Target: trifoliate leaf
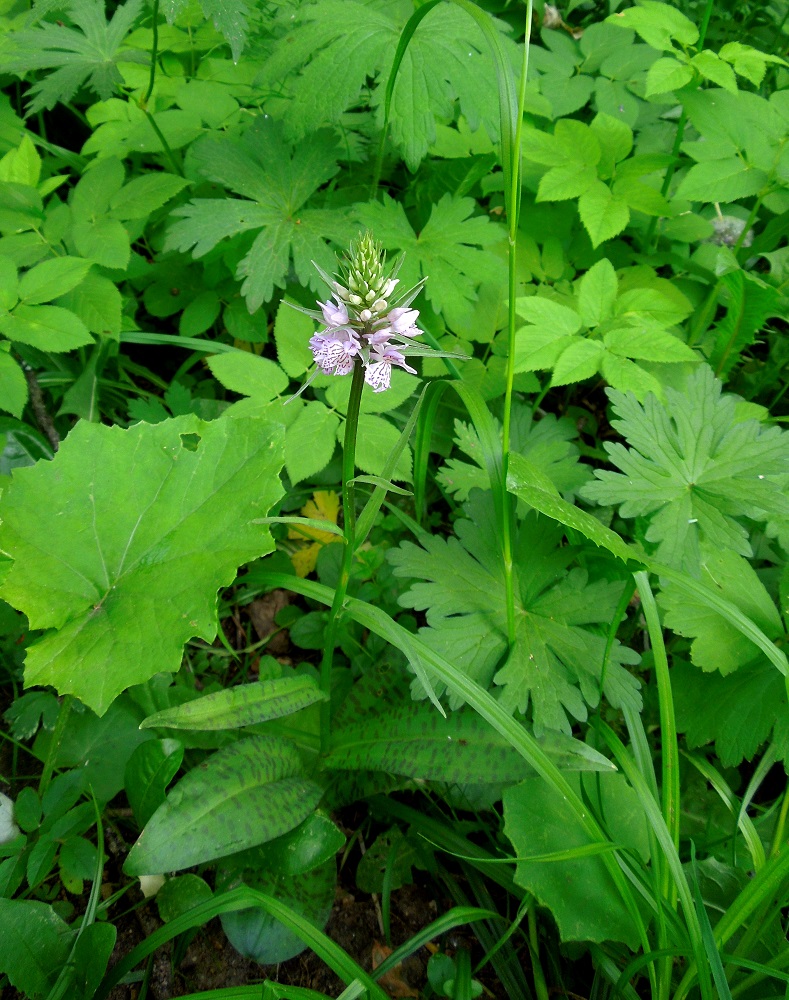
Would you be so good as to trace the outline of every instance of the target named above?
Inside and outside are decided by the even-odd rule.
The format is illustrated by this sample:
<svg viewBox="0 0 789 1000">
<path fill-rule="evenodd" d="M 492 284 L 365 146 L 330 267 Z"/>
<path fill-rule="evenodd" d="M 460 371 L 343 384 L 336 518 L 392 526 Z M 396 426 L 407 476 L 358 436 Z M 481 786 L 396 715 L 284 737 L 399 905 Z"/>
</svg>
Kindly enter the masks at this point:
<svg viewBox="0 0 789 1000">
<path fill-rule="evenodd" d="M 243 279 L 242 291 L 251 312 L 272 298 L 275 286 L 284 287 L 292 259 L 298 282 L 325 292 L 312 260 L 331 273 L 337 262 L 326 241 L 333 238 L 339 244 L 347 243 L 348 231 L 343 212 L 304 207 L 311 196 L 337 172 L 336 141 L 331 132 L 322 131 L 300 141 L 295 148 L 283 141 L 281 125 L 261 116 L 241 139 L 212 135 L 196 143 L 190 152 L 198 174 L 233 191 L 244 199 L 195 199 L 172 213 L 181 219 L 170 227 L 165 249 L 193 250 L 194 256 L 203 256 L 223 239 L 247 231 L 260 230 L 252 246 L 237 268 L 237 276 Z"/>
<path fill-rule="evenodd" d="M 407 288 L 426 276 L 425 294 L 437 312 L 444 315 L 451 327 L 456 316 L 461 322 L 469 317 L 478 287 L 483 281 L 494 281 L 503 277 L 504 261 L 486 248 L 502 240 L 503 232 L 485 216 L 472 216 L 476 203 L 470 198 L 456 198 L 447 193 L 433 206 L 429 220 L 418 235 L 413 231 L 402 205 L 384 193 L 383 202 L 370 202 L 359 207 L 356 214 L 361 224 L 370 229 L 387 250 L 405 252 L 405 261 L 399 273 L 402 288 Z"/>
<path fill-rule="evenodd" d="M 153 425 L 137 424 L 126 430 L 82 421 L 75 426 L 53 460 L 15 471 L 1 504 L 0 550 L 15 561 L 2 585 L 3 599 L 26 612 L 32 628 L 48 630 L 27 652 L 25 684 L 52 684 L 61 693 L 72 693 L 101 714 L 121 691 L 160 672 L 178 670 L 184 641 L 195 635 L 212 642 L 217 630 L 216 592 L 233 581 L 238 565 L 274 548 L 268 529 L 256 522 L 282 494 L 278 473 L 282 463 L 282 427 L 259 419 L 236 417 L 204 422 L 191 415 Z"/>
<path fill-rule="evenodd" d="M 147 63 L 150 57 L 145 53 L 121 48 L 124 39 L 131 29 L 143 6 L 143 0 L 130 0 L 118 7 L 108 23 L 105 19 L 105 5 L 103 0 L 73 0 L 64 6 L 74 26 L 47 22 L 10 34 L 0 57 L 0 72 L 22 74 L 37 70 L 55 70 L 32 85 L 29 93 L 34 96 L 28 107 L 29 114 L 51 108 L 59 101 L 69 101 L 83 84 L 99 95 L 101 100 L 108 100 L 124 82 L 117 64 L 121 61 Z"/>
<path fill-rule="evenodd" d="M 297 139 L 328 122 L 339 122 L 342 113 L 362 102 L 371 81 L 375 81 L 371 103 L 381 111 L 395 51 L 411 8 L 362 0 L 320 0 L 312 3 L 283 3 L 280 21 L 281 29 L 258 81 L 283 91 L 292 101 L 287 119 L 291 136 Z M 415 170 L 436 138 L 436 122 L 454 119 L 456 102 L 473 132 L 483 125 L 490 138 L 498 139 L 499 110 L 495 68 L 489 47 L 471 16 L 450 4 L 442 4 L 428 14 L 412 37 L 401 64 L 393 94 L 391 114 L 391 135 L 411 170 Z M 505 52 L 515 58 L 515 45 L 507 38 L 508 26 L 491 18 Z"/>
<path fill-rule="evenodd" d="M 570 717 L 586 719 L 586 705 L 598 704 L 606 640 L 602 634 L 596 634 L 589 626 L 609 621 L 621 592 L 621 583 L 589 580 L 586 571 L 578 568 L 566 572 L 575 550 L 561 546 L 562 527 L 532 512 L 521 522 L 515 547 L 519 588 L 516 598 L 517 636 L 509 658 L 491 679 L 502 688 L 499 699 L 511 710 L 525 712 L 532 700 L 535 731 L 558 730 L 571 733 Z M 495 664 L 485 656 L 485 677 L 480 676 L 479 649 L 506 650 L 506 610 L 505 587 L 491 493 L 475 491 L 463 507 L 468 519 L 455 522 L 456 538 L 428 537 L 422 547 L 406 542 L 387 554 L 396 575 L 416 580 L 400 599 L 401 605 L 426 612 L 428 627 L 420 630 L 421 637 L 441 650 L 448 642 L 458 651 L 453 663 L 487 685 Z M 621 664 L 639 662 L 636 654 L 617 643 L 609 660 L 602 688 L 612 705 L 639 707 L 638 683 Z"/>
<path fill-rule="evenodd" d="M 789 458 L 789 435 L 776 427 L 766 429 L 755 420 L 738 421 L 735 396 L 721 394 L 721 384 L 706 365 L 688 377 L 684 393 L 667 388 L 665 405 L 650 394 L 641 405 L 633 394 L 607 390 L 618 419 L 612 424 L 633 447 L 617 443 L 604 444 L 618 472 L 594 470 L 599 482 L 589 484 L 580 491 L 584 497 L 602 504 L 617 504 L 622 518 L 652 515 L 645 539 L 657 544 L 657 560 L 700 576 L 700 540 L 715 548 L 730 549 L 744 556 L 752 555 L 747 530 L 740 520 L 744 516 L 760 521 L 789 514 L 789 498 L 772 476 L 785 472 Z"/>
</svg>

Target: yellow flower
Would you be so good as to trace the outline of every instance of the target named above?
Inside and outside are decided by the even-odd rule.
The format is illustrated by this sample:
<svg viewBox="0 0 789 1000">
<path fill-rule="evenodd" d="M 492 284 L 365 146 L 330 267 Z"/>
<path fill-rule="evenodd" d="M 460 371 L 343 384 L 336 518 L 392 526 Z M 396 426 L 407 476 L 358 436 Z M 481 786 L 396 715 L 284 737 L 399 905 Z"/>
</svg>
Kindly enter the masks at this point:
<svg viewBox="0 0 789 1000">
<path fill-rule="evenodd" d="M 289 529 L 288 538 L 299 541 L 300 545 L 291 555 L 291 560 L 298 577 L 305 577 L 314 570 L 320 550 L 325 545 L 342 541 L 342 537 L 331 532 L 305 526 L 294 526 Z M 299 512 L 305 517 L 317 520 L 324 520 L 336 525 L 340 507 L 340 499 L 338 493 L 331 491 L 317 491 Z"/>
</svg>

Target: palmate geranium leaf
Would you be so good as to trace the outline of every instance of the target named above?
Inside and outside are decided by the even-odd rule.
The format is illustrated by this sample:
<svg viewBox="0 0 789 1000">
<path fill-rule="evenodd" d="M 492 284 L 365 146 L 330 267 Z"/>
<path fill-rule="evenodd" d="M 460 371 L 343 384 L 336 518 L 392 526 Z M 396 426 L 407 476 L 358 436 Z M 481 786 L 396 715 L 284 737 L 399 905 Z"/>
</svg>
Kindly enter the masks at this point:
<svg viewBox="0 0 789 1000">
<path fill-rule="evenodd" d="M 650 394 L 641 405 L 633 395 L 607 390 L 618 419 L 612 423 L 632 447 L 607 442 L 605 447 L 619 472 L 595 470 L 598 481 L 583 487 L 581 495 L 602 504 L 618 505 L 621 517 L 652 516 L 645 538 L 657 544 L 656 558 L 662 562 L 700 576 L 700 541 L 750 557 L 749 533 L 739 518 L 747 517 L 758 521 L 789 515 L 789 499 L 777 478 L 789 464 L 789 435 L 776 427 L 766 429 L 755 420 L 739 420 L 736 407 L 737 397 L 721 394 L 721 385 L 705 365 L 688 378 L 684 392 L 667 388 L 665 405 Z"/>
<path fill-rule="evenodd" d="M 243 279 L 242 291 L 251 312 L 272 298 L 275 286 L 284 287 L 292 258 L 298 282 L 319 292 L 324 290 L 312 260 L 329 272 L 336 267 L 336 258 L 326 243 L 330 238 L 339 245 L 346 244 L 354 233 L 342 211 L 304 207 L 310 197 L 338 172 L 336 139 L 330 131 L 320 131 L 292 146 L 283 139 L 281 125 L 261 116 L 240 139 L 223 136 L 209 136 L 195 144 L 190 155 L 200 176 L 224 186 L 244 199 L 195 199 L 172 214 L 182 219 L 171 226 L 164 250 L 192 250 L 196 258 L 204 255 L 222 240 L 246 231 L 260 230 L 252 246 L 238 266 L 237 276 Z"/>
<path fill-rule="evenodd" d="M 597 634 L 592 627 L 610 621 L 621 592 L 621 582 L 589 581 L 584 569 L 566 570 L 576 551 L 562 546 L 563 528 L 533 513 L 521 520 L 516 549 L 519 589 L 516 611 L 518 626 L 516 641 L 503 666 L 500 659 L 506 648 L 505 584 L 494 526 L 495 522 L 491 493 L 474 490 L 464 508 L 468 519 L 456 522 L 456 538 L 429 537 L 422 547 L 406 542 L 388 554 L 396 575 L 416 580 L 400 599 L 402 605 L 427 612 L 428 627 L 419 631 L 422 639 L 483 685 L 498 684 L 503 705 L 524 713 L 532 702 L 535 731 L 572 731 L 569 716 L 583 721 L 587 706 L 598 703 L 606 641 L 602 630 Z M 603 692 L 614 706 L 640 707 L 638 683 L 621 665 L 638 663 L 638 655 L 616 643 L 603 680 Z M 460 703 L 450 697 L 451 707 Z"/>
<path fill-rule="evenodd" d="M 456 198 L 447 193 L 432 208 L 429 220 L 418 235 L 414 232 L 401 204 L 384 193 L 382 202 L 371 202 L 357 207 L 356 216 L 361 224 L 375 233 L 377 238 L 388 251 L 405 252 L 405 259 L 399 274 L 402 287 L 407 288 L 426 277 L 425 294 L 437 312 L 445 316 L 450 327 L 468 322 L 478 286 L 486 281 L 496 281 L 502 278 L 504 267 L 503 260 L 487 248 L 504 239 L 503 229 L 491 223 L 487 216 L 472 216 L 476 203 L 470 198 Z"/>
<path fill-rule="evenodd" d="M 281 495 L 282 427 L 259 418 L 226 417 L 206 423 L 190 414 L 153 425 L 137 424 L 125 430 L 81 421 L 71 432 L 53 461 L 17 470 L 0 503 L 0 550 L 15 560 L 1 587 L 3 599 L 27 614 L 31 628 L 47 630 L 27 651 L 25 684 L 51 684 L 62 693 L 72 693 L 101 715 L 120 692 L 162 671 L 176 671 L 180 666 L 183 643 L 195 635 L 212 642 L 217 630 L 216 593 L 233 581 L 238 565 L 273 550 L 269 529 L 257 522 Z"/>
<path fill-rule="evenodd" d="M 280 31 L 257 82 L 282 88 L 292 101 L 287 123 L 291 136 L 298 138 L 329 121 L 336 123 L 348 108 L 358 105 L 369 80 L 375 80 L 371 103 L 381 109 L 400 34 L 412 11 L 410 7 L 373 0 L 319 0 L 313 3 L 287 3 L 281 6 Z M 473 132 L 483 123 L 492 139 L 498 138 L 499 112 L 495 67 L 487 44 L 472 17 L 450 4 L 441 4 L 427 15 L 406 49 L 393 94 L 391 132 L 410 169 L 415 170 L 436 138 L 436 120 L 452 120 L 456 101 Z M 500 42 L 515 64 L 518 58 L 515 44 L 509 40 L 505 23 L 491 19 L 501 34 Z"/>
<path fill-rule="evenodd" d="M 35 70 L 55 70 L 34 83 L 30 90 L 32 97 L 28 109 L 31 114 L 54 106 L 59 101 L 69 101 L 81 86 L 86 85 L 103 100 L 108 100 L 124 81 L 116 63 L 120 61 L 147 63 L 150 57 L 144 52 L 121 49 L 123 42 L 143 8 L 143 0 L 130 0 L 118 7 L 108 23 L 103 0 L 72 0 L 57 10 L 66 10 L 73 25 L 45 22 L 24 30 L 10 33 L 0 56 L 0 72 L 22 74 Z"/>
</svg>

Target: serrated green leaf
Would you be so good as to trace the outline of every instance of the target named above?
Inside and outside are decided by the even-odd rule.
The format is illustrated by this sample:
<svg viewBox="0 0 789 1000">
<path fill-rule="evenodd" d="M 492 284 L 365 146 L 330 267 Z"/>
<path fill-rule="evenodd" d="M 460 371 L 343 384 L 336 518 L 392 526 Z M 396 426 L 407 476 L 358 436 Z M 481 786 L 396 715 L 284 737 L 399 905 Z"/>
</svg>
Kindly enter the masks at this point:
<svg viewBox="0 0 789 1000">
<path fill-rule="evenodd" d="M 699 32 L 694 23 L 677 8 L 657 0 L 642 0 L 638 7 L 627 8 L 614 14 L 608 19 L 608 23 L 633 30 L 649 45 L 658 51 L 673 50 L 673 42 L 674 38 L 684 46 L 693 45 L 698 41 Z"/>
<path fill-rule="evenodd" d="M 507 661 L 493 678 L 502 689 L 498 699 L 511 710 L 526 712 L 531 699 L 536 733 L 551 730 L 570 732 L 568 713 L 579 720 L 586 717 L 586 704 L 597 704 L 605 640 L 586 627 L 604 619 L 616 601 L 620 585 L 600 581 L 590 582 L 584 570 L 565 571 L 573 553 L 559 547 L 562 529 L 531 514 L 521 522 L 515 547 L 519 578 L 516 612 L 519 625 L 515 643 Z M 403 606 L 427 611 L 428 628 L 420 630 L 421 639 L 445 629 L 448 619 L 475 616 L 486 634 L 500 643 L 506 634 L 505 587 L 490 493 L 474 492 L 463 508 L 468 518 L 455 522 L 456 538 L 425 537 L 422 548 L 407 542 L 387 554 L 396 574 L 417 581 L 398 599 Z M 621 665 L 638 659 L 630 650 L 617 645 L 604 682 L 605 695 L 615 704 L 639 704 L 638 685 Z M 559 503 L 575 509 L 553 493 Z M 526 462 L 519 455 L 511 459 Z"/>
<path fill-rule="evenodd" d="M 736 201 L 759 193 L 768 183 L 768 176 L 761 170 L 751 167 L 740 158 L 734 156 L 695 164 L 690 168 L 680 184 L 676 194 L 678 198 L 708 203 Z"/>
<path fill-rule="evenodd" d="M 285 78 L 291 99 L 287 126 L 295 139 L 328 122 L 338 123 L 343 112 L 358 105 L 363 90 L 374 80 L 372 105 L 381 110 L 392 66 L 392 57 L 411 10 L 347 0 L 323 0 L 283 11 L 276 32 L 283 42 L 276 46 L 261 75 L 263 85 L 279 86 Z M 495 68 L 489 47 L 472 17 L 449 3 L 430 11 L 411 39 L 403 59 L 392 96 L 391 134 L 411 170 L 415 170 L 436 138 L 436 122 L 453 118 L 455 101 L 474 132 L 483 124 L 490 138 L 498 140 L 499 108 Z M 515 45 L 506 37 L 510 30 L 502 21 L 490 18 L 503 49 L 515 60 Z"/>
<path fill-rule="evenodd" d="M 276 363 L 270 360 L 245 351 L 235 351 L 216 355 L 208 358 L 208 365 L 212 373 L 227 389 L 263 401 L 273 400 L 288 387 L 288 379 Z"/>
<path fill-rule="evenodd" d="M 315 808 L 322 794 L 321 787 L 305 777 L 302 763 L 294 745 L 279 738 L 258 736 L 240 741 L 216 753 L 199 767 L 192 770 L 173 789 L 148 823 L 129 854 L 124 869 L 130 876 L 180 870 L 264 843 L 293 829 Z"/>
<path fill-rule="evenodd" d="M 310 401 L 304 407 L 294 422 L 288 427 L 285 443 L 285 466 L 291 481 L 295 484 L 319 473 L 331 460 L 336 445 L 335 436 L 339 428 L 340 420 L 339 416 L 319 401 Z"/>
<path fill-rule="evenodd" d="M 114 219 L 103 217 L 94 221 L 78 219 L 75 223 L 72 230 L 75 245 L 80 254 L 92 261 L 105 267 L 123 270 L 128 266 L 131 251 L 128 233 L 122 223 Z"/>
<path fill-rule="evenodd" d="M 70 291 L 82 282 L 92 265 L 90 261 L 74 257 L 64 256 L 42 262 L 26 272 L 19 281 L 18 292 L 20 300 L 27 305 L 34 305 L 51 301 Z"/>
<path fill-rule="evenodd" d="M 540 329 L 550 331 L 555 336 L 566 336 L 576 334 L 582 327 L 582 319 L 574 309 L 539 295 L 522 297 L 516 300 L 516 312 L 531 324 Z"/>
<path fill-rule="evenodd" d="M 50 630 L 27 651 L 26 683 L 52 684 L 62 693 L 70 692 L 102 714 L 120 691 L 163 670 L 178 670 L 183 642 L 196 634 L 210 642 L 216 634 L 216 591 L 232 582 L 238 565 L 272 550 L 269 530 L 255 523 L 282 494 L 277 474 L 281 465 L 282 428 L 254 418 L 227 418 L 206 422 L 189 415 L 153 425 L 138 424 L 126 429 L 79 422 L 52 461 L 17 471 L 1 502 L 0 548 L 15 561 L 1 588 L 3 597 L 26 612 L 33 628 Z"/>
<path fill-rule="evenodd" d="M 6 351 L 0 350 L 0 408 L 18 418 L 22 418 L 22 413 L 28 398 L 28 390 L 27 381 L 23 372 L 16 360 Z"/>
<path fill-rule="evenodd" d="M 69 956 L 73 935 L 68 926 L 54 911 L 51 906 L 36 901 L 0 899 L 0 970 L 7 975 L 11 984 L 35 1000 L 44 1000 Z"/>
<path fill-rule="evenodd" d="M 118 286 L 111 280 L 100 275 L 89 273 L 78 286 L 58 299 L 58 304 L 74 313 L 91 333 L 109 335 L 118 338 L 121 329 L 122 299 Z"/>
<path fill-rule="evenodd" d="M 418 235 L 413 231 L 402 205 L 384 193 L 382 202 L 370 202 L 358 207 L 356 213 L 359 222 L 371 230 L 387 250 L 405 252 L 405 259 L 399 274 L 403 288 L 408 288 L 426 276 L 425 294 L 437 313 L 443 313 L 451 325 L 454 316 L 467 319 L 476 298 L 476 289 L 484 281 L 500 281 L 504 276 L 504 261 L 487 248 L 503 239 L 503 231 L 484 216 L 472 215 L 476 206 L 472 198 L 456 198 L 447 193 L 432 208 L 429 219 Z"/>
<path fill-rule="evenodd" d="M 584 324 L 590 327 L 595 327 L 606 320 L 612 315 L 614 302 L 617 296 L 618 282 L 614 266 L 608 258 L 603 258 L 590 268 L 582 278 L 578 287 L 578 299 L 579 311 Z"/>
<path fill-rule="evenodd" d="M 705 49 L 692 57 L 691 64 L 702 76 L 728 91 L 736 94 L 738 89 L 734 72 L 729 64 L 721 59 L 717 54 L 710 50 Z"/>
<path fill-rule="evenodd" d="M 602 345 L 598 341 L 577 338 L 574 342 L 567 347 L 557 359 L 553 368 L 552 385 L 565 385 L 581 381 L 596 374 L 599 368 L 604 352 Z"/>
<path fill-rule="evenodd" d="M 58 22 L 43 22 L 12 34 L 0 58 L 0 69 L 6 73 L 22 74 L 35 70 L 54 70 L 32 84 L 28 112 L 32 113 L 51 108 L 59 101 L 68 102 L 82 85 L 98 94 L 101 101 L 110 98 L 124 82 L 117 64 L 121 61 L 146 62 L 146 54 L 122 48 L 123 42 L 142 9 L 142 0 L 129 0 L 117 8 L 109 22 L 105 21 L 105 7 L 102 0 L 70 0 L 67 10 L 74 27 Z"/>
<path fill-rule="evenodd" d="M 601 151 L 601 159 L 598 165 L 598 174 L 605 180 L 613 175 L 615 165 L 626 159 L 632 150 L 633 144 L 633 132 L 627 123 L 611 115 L 599 111 L 590 126 L 600 145 Z"/>
<path fill-rule="evenodd" d="M 785 680 L 774 667 L 763 662 L 742 667 L 729 676 L 702 673 L 698 668 L 679 661 L 672 668 L 672 690 L 676 707 L 678 731 L 684 732 L 689 746 L 694 747 L 713 742 L 723 767 L 736 767 L 745 759 L 751 759 L 761 744 L 769 737 L 771 728 L 786 717 L 786 699 Z"/>
<path fill-rule="evenodd" d="M 531 771 L 525 761 L 473 711 L 457 711 L 445 718 L 439 715 L 432 705 L 422 702 L 388 710 L 383 714 L 343 728 L 334 733 L 329 753 L 324 759 L 324 765 L 330 769 L 351 770 L 379 770 L 424 779 L 450 783 L 507 783 L 519 780 Z"/>
<path fill-rule="evenodd" d="M 309 369 L 313 362 L 313 356 L 309 347 L 309 341 L 315 331 L 315 323 L 311 318 L 293 308 L 284 299 L 277 312 L 274 327 L 274 332 L 278 362 L 290 378 L 299 378 Z"/>
<path fill-rule="evenodd" d="M 691 657 L 693 663 L 707 672 L 718 671 L 724 675 L 761 658 L 760 650 L 744 635 L 714 610 L 667 580 L 661 587 L 659 602 L 666 612 L 664 624 L 678 634 L 692 638 Z M 747 560 L 732 551 L 711 549 L 701 545 L 701 580 L 737 607 L 761 629 L 769 639 L 778 640 L 784 636 L 781 618 L 770 596 Z"/>
<path fill-rule="evenodd" d="M 726 376 L 738 360 L 742 351 L 753 343 L 769 318 L 783 315 L 785 304 L 777 289 L 763 281 L 755 275 L 739 269 L 720 276 L 719 281 L 728 294 L 726 315 L 714 328 L 714 341 L 709 359 L 717 374 Z"/>
<path fill-rule="evenodd" d="M 556 920 L 562 941 L 623 941 L 633 948 L 638 947 L 639 940 L 632 918 L 600 857 L 580 857 L 575 859 L 549 863 L 518 860 L 514 880 L 535 896 L 541 905 L 548 907 Z M 513 844 L 515 854 L 521 858 L 583 848 L 592 843 L 566 801 L 540 778 L 534 777 L 504 792 L 505 833 Z M 604 818 L 607 834 L 613 842 L 626 846 L 646 860 L 649 855 L 648 826 L 636 794 L 619 774 L 572 775 L 567 778 L 577 794 L 583 792 L 593 811 Z M 594 898 L 594 906 L 587 905 Z"/>
<path fill-rule="evenodd" d="M 645 92 L 647 97 L 663 94 L 679 89 L 691 81 L 694 76 L 693 70 L 690 65 L 673 58 L 660 58 L 653 63 L 649 70 L 647 75 Z"/>
<path fill-rule="evenodd" d="M 597 171 L 591 166 L 579 166 L 573 163 L 550 168 L 542 177 L 539 184 L 537 195 L 538 202 L 563 200 L 577 198 L 586 193 L 597 180 Z"/>
<path fill-rule="evenodd" d="M 92 342 L 93 339 L 80 319 L 73 313 L 61 307 L 42 305 L 33 306 L 19 305 L 12 314 L 0 317 L 0 330 L 10 340 L 29 345 L 45 352 L 65 352 Z"/>
<path fill-rule="evenodd" d="M 699 576 L 700 569 L 699 543 L 702 538 L 714 547 L 727 548 L 746 556 L 751 555 L 748 533 L 737 517 L 744 515 L 763 522 L 771 512 L 789 512 L 789 501 L 778 482 L 770 477 L 785 471 L 789 455 L 789 435 L 776 427 L 766 429 L 754 420 L 738 421 L 735 411 L 735 397 L 721 394 L 721 386 L 706 365 L 688 377 L 683 393 L 668 387 L 665 405 L 650 395 L 641 405 L 633 395 L 608 390 L 617 418 L 612 424 L 633 445 L 630 449 L 619 443 L 604 444 L 612 462 L 621 472 L 594 470 L 598 481 L 583 487 L 582 495 L 599 503 L 618 504 L 620 517 L 652 516 L 646 539 L 657 544 L 657 560 Z"/>
<path fill-rule="evenodd" d="M 188 181 L 173 174 L 161 173 L 149 173 L 134 178 L 112 197 L 109 203 L 109 208 L 113 217 L 121 221 L 145 218 L 158 209 L 182 190 L 189 185 Z"/>
<path fill-rule="evenodd" d="M 237 685 L 158 712 L 146 718 L 140 728 L 164 728 L 203 731 L 241 728 L 294 713 L 325 698 L 314 678 L 304 675 Z"/>
<path fill-rule="evenodd" d="M 606 349 L 614 354 L 627 358 L 667 363 L 692 362 L 698 360 L 698 355 L 682 341 L 668 332 L 652 324 L 640 326 L 634 323 L 626 327 L 618 327 L 607 332 L 603 338 Z"/>
<path fill-rule="evenodd" d="M 630 218 L 629 208 L 624 200 L 613 194 L 606 184 L 598 180 L 579 198 L 579 211 L 581 220 L 589 235 L 594 247 L 620 233 L 626 226 Z"/>
</svg>

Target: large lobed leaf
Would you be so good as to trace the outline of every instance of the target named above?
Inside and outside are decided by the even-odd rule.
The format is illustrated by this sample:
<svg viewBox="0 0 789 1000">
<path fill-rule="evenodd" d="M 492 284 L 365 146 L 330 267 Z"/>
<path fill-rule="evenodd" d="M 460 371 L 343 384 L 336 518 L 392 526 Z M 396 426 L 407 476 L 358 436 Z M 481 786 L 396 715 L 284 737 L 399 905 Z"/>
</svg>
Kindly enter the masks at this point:
<svg viewBox="0 0 789 1000">
<path fill-rule="evenodd" d="M 74 428 L 53 461 L 18 470 L 0 503 L 0 550 L 15 561 L 0 589 L 4 599 L 27 614 L 32 628 L 50 630 L 27 650 L 25 684 L 52 684 L 62 693 L 73 693 L 101 715 L 121 691 L 162 671 L 177 671 L 184 642 L 194 635 L 211 642 L 216 634 L 216 590 L 231 583 L 240 564 L 271 551 L 273 546 L 268 529 L 256 522 L 282 494 L 278 473 L 282 465 L 282 427 L 256 418 L 226 418 L 207 423 L 190 414 L 154 425 L 138 424 L 126 430 L 83 422 Z"/>
<path fill-rule="evenodd" d="M 684 393 L 667 388 L 665 405 L 649 394 L 642 405 L 633 395 L 607 390 L 618 418 L 612 423 L 632 447 L 617 443 L 604 444 L 613 464 L 621 471 L 595 470 L 597 481 L 582 488 L 582 496 L 602 504 L 618 504 L 622 518 L 652 515 L 646 539 L 657 544 L 657 560 L 699 576 L 700 572 L 700 542 L 704 540 L 714 547 L 730 549 L 744 556 L 752 555 L 747 530 L 740 520 L 743 516 L 764 521 L 770 515 L 784 517 L 789 513 L 789 500 L 776 477 L 785 471 L 789 462 L 789 435 L 776 427 L 765 429 L 755 420 L 739 420 L 734 395 L 721 395 L 721 385 L 705 365 L 688 378 Z"/>
<path fill-rule="evenodd" d="M 503 665 L 498 663 L 506 648 L 505 586 L 490 494 L 474 490 L 464 508 L 468 519 L 456 522 L 456 538 L 426 537 L 423 548 L 407 542 L 388 553 L 396 575 L 415 580 L 399 601 L 404 606 L 427 611 L 428 627 L 420 630 L 421 638 L 483 686 L 500 685 L 500 702 L 509 709 L 525 713 L 531 700 L 536 733 L 553 730 L 571 733 L 570 718 L 586 719 L 586 704 L 597 705 L 601 686 L 612 705 L 640 708 L 639 684 L 621 665 L 639 662 L 636 653 L 615 643 L 604 679 L 601 675 L 606 639 L 592 628 L 611 619 L 622 584 L 588 580 L 586 571 L 576 568 L 566 572 L 575 550 L 561 546 L 562 528 L 531 513 L 521 522 L 515 547 L 519 588 L 516 603 L 517 630 L 515 643 Z M 461 702 L 453 697 L 449 702 L 456 708 Z"/>
</svg>

